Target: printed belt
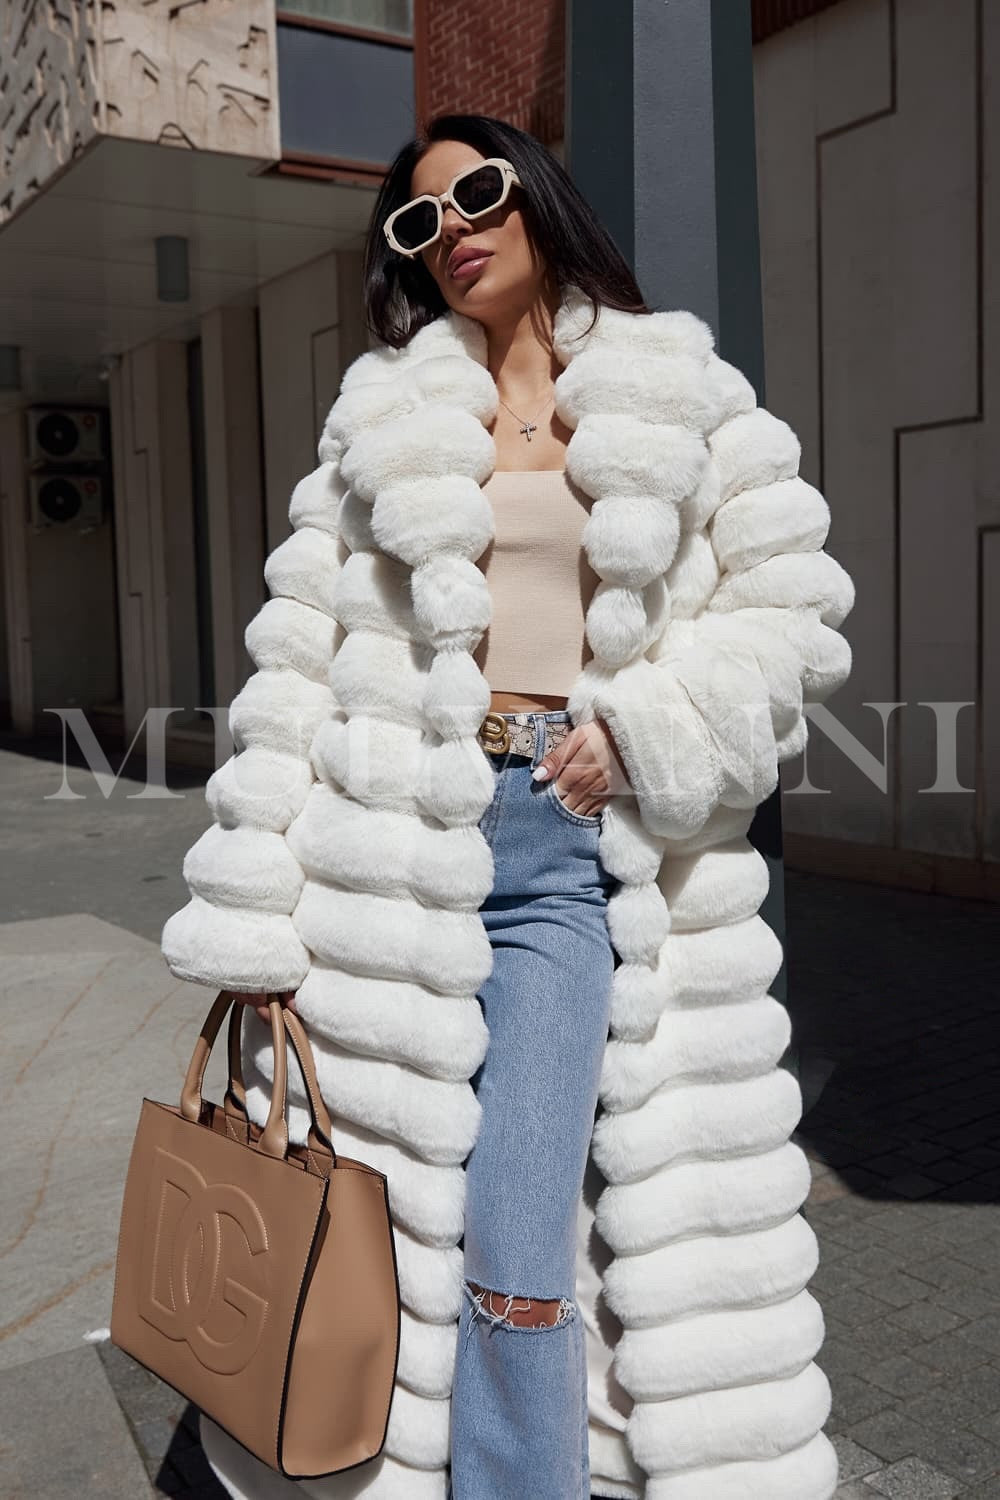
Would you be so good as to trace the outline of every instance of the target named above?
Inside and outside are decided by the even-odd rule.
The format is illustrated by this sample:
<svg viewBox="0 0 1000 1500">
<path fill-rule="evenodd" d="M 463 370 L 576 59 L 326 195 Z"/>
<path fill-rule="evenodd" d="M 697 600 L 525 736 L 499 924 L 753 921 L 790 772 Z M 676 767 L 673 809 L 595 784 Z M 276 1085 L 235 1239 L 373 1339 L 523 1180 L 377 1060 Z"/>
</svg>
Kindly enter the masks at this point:
<svg viewBox="0 0 1000 1500">
<path fill-rule="evenodd" d="M 536 719 L 529 711 L 506 714 L 490 712 L 485 717 L 477 733 L 478 744 L 490 754 L 515 754 L 534 758 L 537 744 Z M 560 720 L 549 722 L 540 717 L 541 732 L 545 740 L 544 754 L 558 745 L 574 727 L 570 720 Z"/>
</svg>

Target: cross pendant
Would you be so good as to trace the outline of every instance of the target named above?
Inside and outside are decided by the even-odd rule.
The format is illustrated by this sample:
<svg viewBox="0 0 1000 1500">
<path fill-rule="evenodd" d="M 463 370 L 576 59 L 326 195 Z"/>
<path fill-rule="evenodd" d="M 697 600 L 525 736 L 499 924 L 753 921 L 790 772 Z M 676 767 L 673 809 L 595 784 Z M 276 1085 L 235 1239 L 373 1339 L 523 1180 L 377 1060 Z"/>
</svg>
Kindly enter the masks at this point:
<svg viewBox="0 0 1000 1500">
<path fill-rule="evenodd" d="M 537 424 L 524 423 L 519 431 L 526 436 L 528 442 L 531 441 L 530 433 L 537 429 Z"/>
</svg>

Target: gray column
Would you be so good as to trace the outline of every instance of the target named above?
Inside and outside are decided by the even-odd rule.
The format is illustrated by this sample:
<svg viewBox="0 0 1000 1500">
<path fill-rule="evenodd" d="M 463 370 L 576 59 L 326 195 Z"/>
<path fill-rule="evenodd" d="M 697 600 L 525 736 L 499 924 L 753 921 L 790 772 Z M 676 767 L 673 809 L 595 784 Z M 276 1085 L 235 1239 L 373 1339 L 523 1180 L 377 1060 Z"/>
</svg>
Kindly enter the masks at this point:
<svg viewBox="0 0 1000 1500">
<path fill-rule="evenodd" d="M 632 266 L 648 304 L 658 309 L 686 308 L 700 315 L 715 331 L 719 354 L 742 370 L 755 387 L 759 405 L 765 402 L 754 122 L 750 0 L 569 0 L 567 11 L 567 78 L 566 167 Z M 777 791 L 757 811 L 749 836 L 768 862 L 772 885 L 760 913 L 782 939 L 785 931 L 780 799 Z M 785 963 L 771 988 L 776 998 L 785 999 Z"/>
</svg>

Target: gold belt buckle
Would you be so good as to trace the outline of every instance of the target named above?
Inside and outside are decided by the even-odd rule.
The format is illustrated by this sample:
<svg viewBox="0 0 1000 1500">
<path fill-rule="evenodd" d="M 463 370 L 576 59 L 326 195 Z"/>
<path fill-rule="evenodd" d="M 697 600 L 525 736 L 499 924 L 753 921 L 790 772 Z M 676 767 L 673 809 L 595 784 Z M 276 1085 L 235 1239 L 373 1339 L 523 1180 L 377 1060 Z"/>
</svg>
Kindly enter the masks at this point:
<svg viewBox="0 0 1000 1500">
<path fill-rule="evenodd" d="M 484 742 L 484 748 L 491 754 L 505 753 L 510 747 L 510 730 L 508 722 L 499 714 L 490 712 L 486 715 L 479 729 L 479 734 Z"/>
</svg>

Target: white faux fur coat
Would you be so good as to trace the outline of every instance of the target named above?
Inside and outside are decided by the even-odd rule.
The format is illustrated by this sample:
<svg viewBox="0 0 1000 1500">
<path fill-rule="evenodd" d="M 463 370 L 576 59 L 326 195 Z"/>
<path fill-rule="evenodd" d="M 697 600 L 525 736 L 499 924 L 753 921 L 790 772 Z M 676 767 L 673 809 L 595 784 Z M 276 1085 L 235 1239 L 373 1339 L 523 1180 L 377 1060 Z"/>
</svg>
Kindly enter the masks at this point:
<svg viewBox="0 0 1000 1500">
<path fill-rule="evenodd" d="M 769 875 L 746 836 L 755 807 L 777 787 L 778 765 L 806 744 L 805 704 L 820 702 L 849 675 L 850 649 L 838 629 L 854 602 L 850 578 L 822 549 L 831 519 L 824 498 L 798 475 L 800 445 L 788 425 L 757 406 L 749 381 L 715 354 L 710 328 L 685 310 L 638 315 L 604 309 L 589 336 L 590 301 L 568 286 L 555 320 L 556 412 L 573 432 L 565 457 L 568 475 L 592 500 L 583 546 L 600 580 L 585 620 L 592 657 L 573 684 L 567 707 L 576 723 L 603 716 L 618 744 L 633 787 L 606 806 L 599 849 L 616 885 L 606 919 L 618 961 L 598 1113 L 581 1209 L 578 1302 L 588 1332 L 593 1492 L 649 1500 L 828 1500 L 837 1485 L 836 1453 L 824 1432 L 831 1388 L 814 1359 L 825 1335 L 821 1308 L 806 1287 L 817 1266 L 817 1237 L 801 1212 L 811 1171 L 792 1135 L 803 1104 L 796 1077 L 778 1063 L 791 1037 L 787 1010 L 767 992 L 780 967 L 781 945 L 759 914 Z M 319 467 L 296 487 L 289 510 L 293 531 L 265 564 L 270 597 L 245 632 L 256 670 L 229 710 L 237 753 L 210 778 L 206 796 L 215 820 L 184 859 L 191 901 L 165 923 L 162 950 L 175 976 L 244 991 L 297 989 L 339 1148 L 384 1170 L 389 1182 L 403 1304 L 401 1352 L 386 1445 L 381 1456 L 341 1476 L 296 1485 L 278 1479 L 206 1422 L 206 1451 L 230 1492 L 254 1500 L 295 1493 L 338 1500 L 445 1500 L 451 1389 L 462 1288 L 464 1162 L 476 1139 L 480 1108 L 470 1083 L 489 1041 L 478 997 L 493 956 L 478 909 L 492 888 L 492 854 L 477 825 L 492 796 L 494 770 L 474 738 L 490 697 L 472 654 L 490 619 L 490 592 L 477 562 L 494 532 L 484 485 L 497 461 L 489 425 L 498 403 L 481 324 L 450 311 L 397 351 L 380 346 L 353 361 L 323 430 Z M 248 1101 L 255 1120 L 266 1116 L 271 1062 L 267 1029 L 250 1013 L 245 1024 Z M 289 1123 L 301 1141 L 306 1121 L 299 1089 Z"/>
</svg>

